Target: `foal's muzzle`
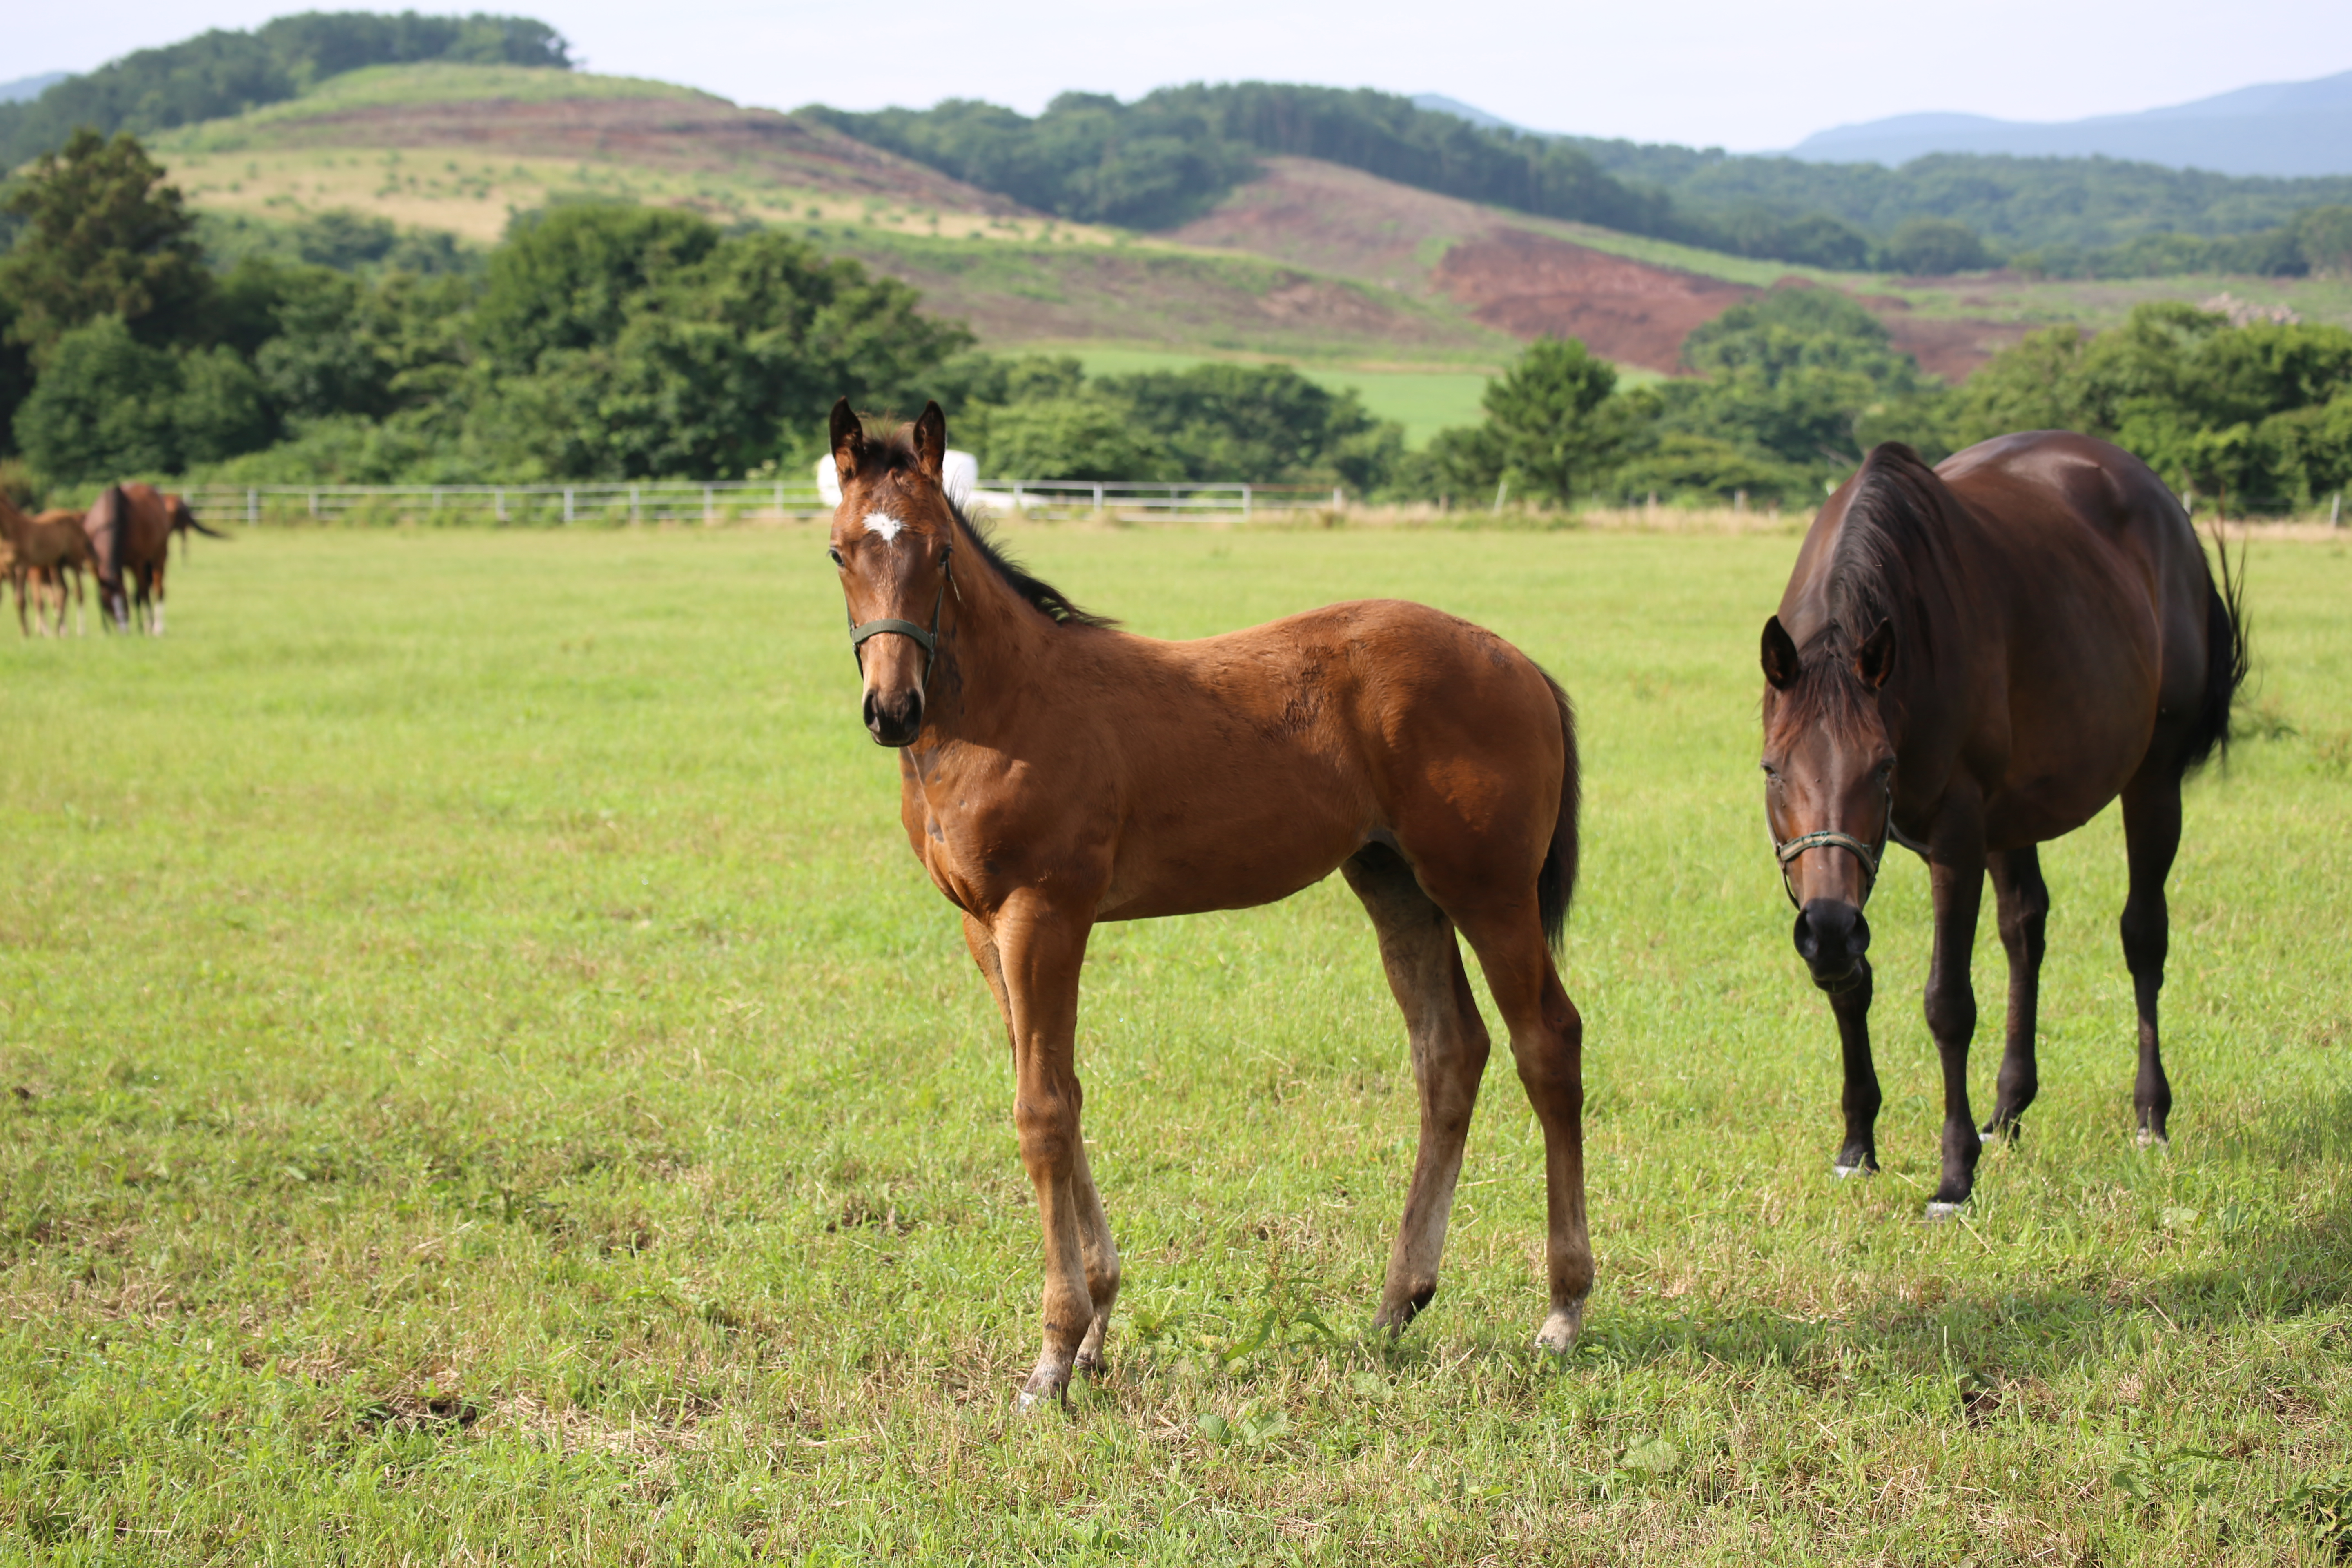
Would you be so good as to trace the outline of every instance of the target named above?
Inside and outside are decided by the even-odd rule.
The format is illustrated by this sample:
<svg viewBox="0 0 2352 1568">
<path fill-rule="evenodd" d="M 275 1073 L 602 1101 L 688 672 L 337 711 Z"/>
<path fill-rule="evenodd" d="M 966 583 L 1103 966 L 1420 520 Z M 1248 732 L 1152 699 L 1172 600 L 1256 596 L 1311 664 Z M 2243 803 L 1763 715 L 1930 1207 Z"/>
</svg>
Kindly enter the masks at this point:
<svg viewBox="0 0 2352 1568">
<path fill-rule="evenodd" d="M 924 694 L 919 687 L 890 697 L 868 689 L 863 701 L 863 721 L 877 743 L 891 747 L 904 747 L 913 742 L 921 731 L 925 701 Z"/>
<path fill-rule="evenodd" d="M 1818 899 L 1807 902 L 1797 914 L 1793 935 L 1795 948 L 1810 968 L 1817 983 L 1832 984 L 1846 979 L 1867 951 L 1871 935 L 1867 922 L 1859 907 L 1838 900 Z"/>
</svg>

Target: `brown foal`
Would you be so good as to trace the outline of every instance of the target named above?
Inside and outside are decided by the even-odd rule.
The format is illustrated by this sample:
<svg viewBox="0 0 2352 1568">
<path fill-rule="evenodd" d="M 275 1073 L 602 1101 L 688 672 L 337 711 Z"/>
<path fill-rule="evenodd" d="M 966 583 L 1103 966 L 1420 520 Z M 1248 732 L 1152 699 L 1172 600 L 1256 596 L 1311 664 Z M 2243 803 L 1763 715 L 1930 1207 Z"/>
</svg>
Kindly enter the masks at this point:
<svg viewBox="0 0 2352 1568">
<path fill-rule="evenodd" d="M 1558 1353 L 1573 1343 L 1594 1273 L 1583 1199 L 1580 1018 L 1552 963 L 1576 872 L 1578 776 L 1571 716 L 1565 696 L 1534 663 L 1490 632 L 1428 608 L 1388 600 L 1342 605 L 1196 642 L 1167 642 L 1120 633 L 1012 563 L 961 516 L 941 488 L 946 425 L 936 404 L 888 439 L 868 437 L 845 399 L 833 412 L 830 438 L 844 492 L 830 534 L 862 673 L 864 721 L 877 742 L 900 749 L 901 819 L 915 855 L 962 916 L 967 944 L 1007 1024 L 1015 1071 L 1014 1122 L 1045 1237 L 1044 1345 L 1020 1397 L 1024 1407 L 1064 1393 L 1074 1369 L 1097 1370 L 1121 1267 L 1087 1156 L 1074 1048 L 1081 964 L 1095 923 L 1251 906 L 1284 899 L 1339 868 L 1372 918 L 1390 984 L 1405 1017 L 1421 1105 L 1418 1154 L 1375 1322 L 1398 1331 L 1432 1299 L 1469 1121 L 1489 1046 L 1454 937 L 1458 930 L 1476 954 L 1507 1027 L 1515 1061 L 1545 1135 L 1549 1309 L 1536 1342 Z"/>
<path fill-rule="evenodd" d="M 1987 1134 L 2012 1135 L 2038 1089 L 2035 1031 L 2048 896 L 2036 846 L 2076 828 L 2120 795 L 2130 878 L 2120 932 L 2138 1011 L 2139 1068 L 2134 1100 L 2142 1142 L 2162 1142 L 2172 1097 L 2158 1051 L 2158 1003 L 2169 937 L 2165 882 L 2180 837 L 2182 778 L 2227 741 L 2232 698 L 2247 669 L 2241 616 L 2226 565 L 2218 588 L 2184 510 L 2143 462 L 2109 444 L 2058 431 L 1987 440 L 1930 469 L 1907 447 L 1880 446 L 1816 516 L 1762 646 L 1767 816 L 1796 917 L 1795 945 L 1831 1002 L 1843 1046 L 1845 1140 L 1835 1164 L 1840 1175 L 1875 1171 L 1874 1121 L 1881 1103 L 1867 1029 L 1873 987 L 1864 910 L 1890 837 L 1927 860 L 1936 917 L 1925 1009 L 1946 1082 L 1941 1175 L 1927 1212 L 1946 1215 L 1969 1196 L 1982 1142 L 1969 1109 L 1966 1068 L 1977 1012 L 1969 968 L 1984 881 L 1990 870 L 2010 973 L 2007 1041 Z"/>
<path fill-rule="evenodd" d="M 49 605 L 55 599 L 54 629 L 60 637 L 64 633 L 68 574 L 71 573 L 78 595 L 80 571 L 99 568 L 89 542 L 81 527 L 81 514 L 62 510 L 46 511 L 37 518 L 27 517 L 4 497 L 0 497 L 0 537 L 5 537 L 14 555 L 8 573 L 15 586 L 22 634 L 32 635 L 26 615 L 28 594 L 37 605 L 31 620 L 47 634 L 50 629 Z"/>
</svg>

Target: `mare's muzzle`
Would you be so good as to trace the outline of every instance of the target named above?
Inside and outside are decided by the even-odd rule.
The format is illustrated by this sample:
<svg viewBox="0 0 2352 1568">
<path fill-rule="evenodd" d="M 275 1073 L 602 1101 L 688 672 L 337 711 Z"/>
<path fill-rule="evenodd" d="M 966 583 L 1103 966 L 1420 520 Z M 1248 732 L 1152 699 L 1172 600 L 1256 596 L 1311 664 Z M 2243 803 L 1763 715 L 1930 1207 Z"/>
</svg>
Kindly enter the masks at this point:
<svg viewBox="0 0 2352 1568">
<path fill-rule="evenodd" d="M 1840 900 L 1816 899 L 1803 905 L 1796 918 L 1793 934 L 1794 945 L 1818 984 L 1833 984 L 1847 979 L 1867 951 L 1871 935 L 1866 920 L 1859 907 Z"/>
<path fill-rule="evenodd" d="M 877 743 L 896 748 L 911 744 L 921 731 L 925 695 L 921 688 L 910 688 L 903 691 L 887 695 L 871 690 L 866 692 L 863 703 L 863 716 L 866 726 Z"/>
</svg>

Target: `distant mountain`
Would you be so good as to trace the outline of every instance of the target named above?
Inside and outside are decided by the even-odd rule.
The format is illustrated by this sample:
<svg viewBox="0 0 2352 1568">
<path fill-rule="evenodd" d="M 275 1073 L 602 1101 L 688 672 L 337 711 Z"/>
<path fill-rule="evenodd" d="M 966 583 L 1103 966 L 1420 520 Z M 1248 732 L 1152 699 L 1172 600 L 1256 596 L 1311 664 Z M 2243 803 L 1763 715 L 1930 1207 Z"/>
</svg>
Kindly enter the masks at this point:
<svg viewBox="0 0 2352 1568">
<path fill-rule="evenodd" d="M 1444 113 L 1465 121 L 1481 129 L 1507 131 L 1523 134 L 1549 134 L 1542 132 L 1528 132 L 1526 129 L 1475 106 L 1440 93 L 1425 92 L 1412 95 L 1410 100 L 1415 108 L 1426 111 Z"/>
<path fill-rule="evenodd" d="M 2352 70 L 2309 81 L 2252 86 L 2181 105 L 2064 122 L 2019 122 L 1962 113 L 1912 113 L 1817 132 L 1798 144 L 1791 155 L 1811 162 L 1874 162 L 1894 166 L 1936 153 L 2074 157 L 2095 155 L 2244 176 L 2304 177 L 2352 174 Z"/>
<path fill-rule="evenodd" d="M 0 102 L 13 102 L 26 101 L 37 98 L 49 87 L 67 79 L 70 72 L 56 71 L 28 77 L 0 84 Z"/>
</svg>

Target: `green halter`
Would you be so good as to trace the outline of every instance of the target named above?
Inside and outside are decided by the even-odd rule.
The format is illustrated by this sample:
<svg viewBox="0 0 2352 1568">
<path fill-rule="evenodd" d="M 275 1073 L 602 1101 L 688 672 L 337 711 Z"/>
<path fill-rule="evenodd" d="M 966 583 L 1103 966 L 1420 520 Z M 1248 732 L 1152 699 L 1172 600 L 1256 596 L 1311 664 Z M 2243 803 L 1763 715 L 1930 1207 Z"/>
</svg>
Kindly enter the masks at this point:
<svg viewBox="0 0 2352 1568">
<path fill-rule="evenodd" d="M 904 619 L 883 617 L 861 624 L 851 621 L 845 613 L 850 641 L 862 673 L 862 651 L 864 644 L 875 636 L 890 633 L 905 636 L 915 641 L 926 653 L 926 662 L 920 688 L 927 692 L 930 672 L 935 664 L 939 630 L 944 597 L 951 580 L 950 566 L 952 552 L 951 547 L 941 555 L 941 580 L 929 628 Z"/>
</svg>

